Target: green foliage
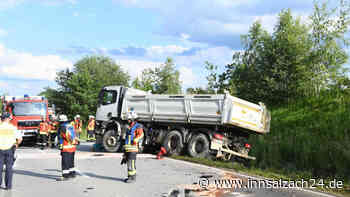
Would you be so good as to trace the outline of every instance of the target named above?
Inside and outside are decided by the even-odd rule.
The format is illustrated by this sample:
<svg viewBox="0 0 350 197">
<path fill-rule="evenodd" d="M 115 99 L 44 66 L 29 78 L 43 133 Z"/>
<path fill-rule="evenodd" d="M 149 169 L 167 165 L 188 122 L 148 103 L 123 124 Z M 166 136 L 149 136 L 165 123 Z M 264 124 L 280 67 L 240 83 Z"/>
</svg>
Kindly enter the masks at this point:
<svg viewBox="0 0 350 197">
<path fill-rule="evenodd" d="M 155 94 L 180 94 L 181 92 L 181 83 L 179 79 L 179 71 L 176 70 L 172 59 L 168 57 L 166 61 L 163 66 L 162 64 L 161 66 L 154 69 L 146 69 L 142 72 L 141 79 L 137 78 L 132 82 L 132 87 L 146 91 L 150 91 Z"/>
<path fill-rule="evenodd" d="M 343 66 L 348 61 L 348 55 L 345 49 L 349 41 L 345 36 L 348 31 L 350 20 L 349 16 L 350 6 L 341 0 L 339 7 L 330 10 L 325 3 L 320 5 L 316 3 L 314 11 L 310 18 L 309 24 L 301 20 L 299 16 L 294 18 L 290 10 L 284 10 L 279 14 L 278 21 L 272 34 L 263 29 L 259 22 L 254 23 L 247 35 L 242 36 L 242 42 L 244 47 L 243 51 L 234 53 L 232 63 L 226 66 L 226 71 L 219 76 L 220 88 L 228 89 L 234 85 L 237 91 L 237 96 L 254 102 L 263 101 L 266 103 L 275 105 L 287 103 L 304 96 L 318 96 L 322 90 L 328 89 L 336 84 L 339 84 L 344 78 L 346 70 Z"/>
<path fill-rule="evenodd" d="M 319 97 L 305 98 L 287 106 L 274 109 L 272 111 L 271 133 L 265 136 L 253 136 L 250 140 L 253 145 L 252 154 L 257 156 L 256 167 L 265 168 L 283 169 L 290 173 L 297 171 L 309 171 L 312 176 L 322 178 L 330 177 L 340 179 L 350 180 L 350 170 L 348 166 L 350 162 L 350 131 L 348 127 L 350 123 L 350 104 L 349 93 L 345 92 L 339 92 L 335 91 L 329 92 L 321 92 Z"/>
<path fill-rule="evenodd" d="M 124 72 L 113 60 L 107 57 L 99 56 L 89 56 L 91 57 L 86 57 L 80 60 L 74 65 L 73 70 L 68 69 L 57 73 L 56 80 L 59 89 L 48 88 L 41 94 L 46 96 L 51 104 L 55 104 L 57 112 L 66 114 L 73 118 L 75 114 L 80 114 L 85 119 L 87 119 L 88 115 L 95 114 L 96 112 L 98 97 L 99 92 L 103 86 L 112 85 L 121 85 L 128 86 L 129 77 L 128 73 Z"/>
</svg>

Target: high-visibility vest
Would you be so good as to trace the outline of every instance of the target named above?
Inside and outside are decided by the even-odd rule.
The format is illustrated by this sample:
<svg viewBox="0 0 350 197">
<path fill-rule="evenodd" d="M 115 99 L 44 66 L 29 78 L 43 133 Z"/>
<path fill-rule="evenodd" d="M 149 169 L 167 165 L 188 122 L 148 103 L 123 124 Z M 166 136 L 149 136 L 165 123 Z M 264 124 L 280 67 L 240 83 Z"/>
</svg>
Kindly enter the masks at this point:
<svg viewBox="0 0 350 197">
<path fill-rule="evenodd" d="M 72 125 L 73 125 L 76 132 L 80 133 L 82 130 L 81 131 L 82 127 L 82 120 L 75 119 L 77 120 L 72 121 Z"/>
<path fill-rule="evenodd" d="M 67 123 L 62 123 L 64 124 L 60 125 L 59 132 L 60 136 L 60 140 L 59 142 L 62 147 L 62 152 L 75 152 L 76 148 L 76 143 L 74 127 L 71 124 Z"/>
<path fill-rule="evenodd" d="M 143 135 L 143 130 L 142 125 L 138 124 L 140 123 L 136 123 L 131 125 L 130 126 L 126 134 L 125 144 L 124 148 L 125 152 L 138 152 L 138 144 L 139 140 L 143 138 L 144 134 Z"/>
<path fill-rule="evenodd" d="M 43 134 L 47 135 L 49 131 L 49 126 L 47 122 L 41 122 L 39 126 L 39 132 L 42 136 Z"/>
<path fill-rule="evenodd" d="M 89 119 L 88 125 L 88 129 L 89 131 L 94 130 L 95 126 L 95 121 L 96 120 L 92 119 L 90 121 Z"/>
<path fill-rule="evenodd" d="M 6 122 L 2 122 L 1 124 L 0 122 L 0 150 L 6 150 L 11 149 L 16 142 L 16 134 L 17 128 L 14 126 Z"/>
</svg>

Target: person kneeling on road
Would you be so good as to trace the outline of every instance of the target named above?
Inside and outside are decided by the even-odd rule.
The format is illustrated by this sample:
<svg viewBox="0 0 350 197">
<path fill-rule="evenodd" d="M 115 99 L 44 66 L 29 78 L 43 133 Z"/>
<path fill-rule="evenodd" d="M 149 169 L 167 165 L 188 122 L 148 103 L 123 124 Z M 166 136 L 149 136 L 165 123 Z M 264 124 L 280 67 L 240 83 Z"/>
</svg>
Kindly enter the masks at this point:
<svg viewBox="0 0 350 197">
<path fill-rule="evenodd" d="M 22 137 L 16 127 L 10 124 L 10 119 L 11 115 L 9 113 L 5 112 L 4 112 L 1 117 L 2 122 L 0 124 L 0 179 L 0 187 L 2 184 L 3 166 L 5 163 L 6 169 L 5 178 L 5 182 L 6 190 L 11 190 L 12 188 L 13 167 L 14 161 L 14 154 L 16 149 L 22 141 Z"/>
<path fill-rule="evenodd" d="M 138 150 L 138 143 L 143 137 L 143 129 L 141 124 L 136 121 L 138 117 L 137 116 L 136 112 L 132 111 L 128 112 L 127 116 L 128 122 L 129 125 L 127 130 L 124 149 L 124 153 L 123 157 L 122 164 L 125 163 L 127 164 L 128 178 L 124 180 L 127 183 L 135 182 L 136 180 L 136 157 Z"/>
<path fill-rule="evenodd" d="M 59 148 L 61 152 L 62 177 L 57 181 L 61 181 L 68 180 L 69 178 L 73 178 L 77 175 L 76 174 L 74 166 L 74 160 L 76 148 L 76 146 L 78 142 L 76 138 L 74 127 L 70 124 L 66 115 L 60 115 L 59 118 L 60 124 L 58 129 L 59 137 Z"/>
</svg>

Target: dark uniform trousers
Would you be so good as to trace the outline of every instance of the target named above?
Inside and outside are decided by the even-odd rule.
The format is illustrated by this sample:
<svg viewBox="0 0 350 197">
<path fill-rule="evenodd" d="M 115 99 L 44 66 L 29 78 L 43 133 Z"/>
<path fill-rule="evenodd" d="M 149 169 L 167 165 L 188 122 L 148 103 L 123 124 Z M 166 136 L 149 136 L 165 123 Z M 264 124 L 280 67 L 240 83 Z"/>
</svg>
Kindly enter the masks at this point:
<svg viewBox="0 0 350 197">
<path fill-rule="evenodd" d="M 69 176 L 75 175 L 74 162 L 74 160 L 75 152 L 61 152 L 62 160 L 61 159 L 62 171 L 62 176 L 66 178 L 71 177 Z"/>
<path fill-rule="evenodd" d="M 133 178 L 137 177 L 136 176 L 136 158 L 137 152 L 126 152 L 127 167 L 128 171 L 128 177 Z"/>
<path fill-rule="evenodd" d="M 5 184 L 6 188 L 11 189 L 12 187 L 13 168 L 14 158 L 14 148 L 10 148 L 12 149 L 4 150 L 0 150 L 0 185 L 2 185 L 3 167 L 4 163 L 6 167 L 5 178 Z"/>
</svg>

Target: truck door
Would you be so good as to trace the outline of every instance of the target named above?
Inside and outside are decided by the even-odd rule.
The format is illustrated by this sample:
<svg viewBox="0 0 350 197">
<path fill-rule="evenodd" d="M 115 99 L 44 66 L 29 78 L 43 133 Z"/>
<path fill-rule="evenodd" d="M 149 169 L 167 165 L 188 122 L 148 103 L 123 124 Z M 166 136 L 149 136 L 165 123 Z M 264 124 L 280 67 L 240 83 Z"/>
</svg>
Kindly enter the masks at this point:
<svg viewBox="0 0 350 197">
<path fill-rule="evenodd" d="M 112 117 L 117 117 L 118 115 L 118 91 L 116 90 L 102 89 L 99 95 L 98 107 L 97 109 L 96 116 L 96 120 L 103 121 L 107 121 L 110 119 L 110 115 Z"/>
</svg>

